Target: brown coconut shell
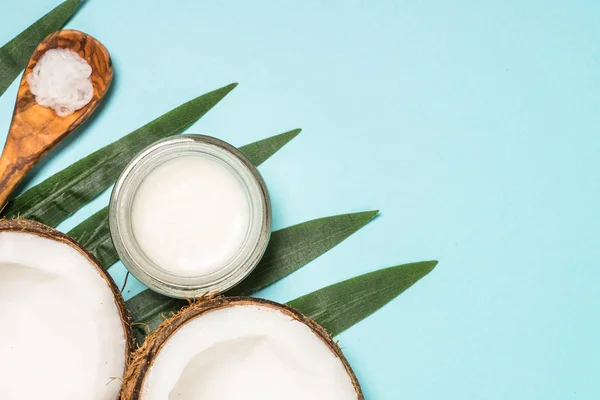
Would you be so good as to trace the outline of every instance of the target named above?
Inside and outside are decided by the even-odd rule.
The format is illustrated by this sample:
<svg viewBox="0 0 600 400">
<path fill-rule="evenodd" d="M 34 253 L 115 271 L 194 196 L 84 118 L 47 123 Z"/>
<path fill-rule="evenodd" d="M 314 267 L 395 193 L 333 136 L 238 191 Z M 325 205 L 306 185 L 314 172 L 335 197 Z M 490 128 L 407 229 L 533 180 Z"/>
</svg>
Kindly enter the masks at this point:
<svg viewBox="0 0 600 400">
<path fill-rule="evenodd" d="M 109 287 L 113 294 L 118 311 L 119 311 L 126 340 L 126 351 L 125 358 L 128 359 L 134 347 L 134 339 L 131 327 L 131 320 L 129 311 L 126 306 L 119 289 L 111 277 L 96 258 L 87 250 L 79 244 L 72 238 L 53 228 L 47 226 L 35 221 L 22 219 L 15 219 L 11 220 L 5 219 L 0 219 L 0 232 L 21 232 L 53 240 L 68 245 L 83 255 L 97 271 Z"/>
<path fill-rule="evenodd" d="M 249 297 L 227 297 L 221 296 L 207 299 L 201 299 L 183 309 L 178 313 L 165 321 L 151 334 L 147 338 L 143 345 L 132 355 L 125 374 L 121 391 L 121 399 L 132 400 L 139 400 L 146 376 L 164 345 L 179 329 L 192 320 L 209 312 L 228 307 L 243 305 L 252 305 L 271 308 L 280 312 L 308 326 L 313 333 L 325 343 L 332 352 L 343 364 L 351 380 L 357 395 L 357 400 L 364 400 L 364 396 L 356 376 L 338 345 L 327 332 L 326 330 L 314 321 L 288 306 L 267 300 Z"/>
</svg>

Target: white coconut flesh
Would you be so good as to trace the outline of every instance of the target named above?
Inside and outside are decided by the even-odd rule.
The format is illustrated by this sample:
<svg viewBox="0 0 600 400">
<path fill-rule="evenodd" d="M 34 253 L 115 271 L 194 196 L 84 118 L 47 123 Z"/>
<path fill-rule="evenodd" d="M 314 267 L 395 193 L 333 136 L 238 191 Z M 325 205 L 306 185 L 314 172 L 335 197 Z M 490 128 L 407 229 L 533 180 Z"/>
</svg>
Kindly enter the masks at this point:
<svg viewBox="0 0 600 400">
<path fill-rule="evenodd" d="M 162 347 L 145 377 L 141 395 L 142 400 L 304 400 L 354 400 L 358 398 L 351 379 L 342 362 L 321 339 L 306 325 L 275 309 L 257 305 L 236 305 L 210 311 L 191 320 L 175 332 Z"/>
<path fill-rule="evenodd" d="M 58 241 L 22 232 L 0 232 L 0 316 L 3 322 L 0 332 L 0 399 L 7 400 L 40 399 L 53 400 L 115 400 L 118 395 L 126 359 L 126 340 L 120 314 L 110 287 L 87 258 L 76 249 Z"/>
</svg>

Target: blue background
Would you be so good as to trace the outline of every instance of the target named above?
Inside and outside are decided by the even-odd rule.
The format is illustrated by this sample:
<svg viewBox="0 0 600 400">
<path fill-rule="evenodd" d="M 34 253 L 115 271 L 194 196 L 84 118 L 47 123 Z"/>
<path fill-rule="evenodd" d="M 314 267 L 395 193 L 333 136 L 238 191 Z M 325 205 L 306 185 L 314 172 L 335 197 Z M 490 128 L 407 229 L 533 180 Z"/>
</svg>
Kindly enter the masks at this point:
<svg viewBox="0 0 600 400">
<path fill-rule="evenodd" d="M 283 302 L 324 286 L 375 269 L 413 261 L 439 259 L 440 265 L 427 277 L 378 313 L 338 337 L 362 383 L 368 399 L 600 399 L 600 297 L 599 293 L 600 169 L 600 1 L 286 1 L 208 1 L 88 0 L 67 26 L 95 35 L 110 51 L 116 67 L 115 89 L 96 119 L 51 157 L 30 183 L 35 183 L 189 99 L 234 81 L 241 84 L 188 132 L 211 134 L 238 146 L 300 126 L 304 132 L 260 168 L 273 194 L 276 229 L 317 217 L 378 208 L 382 213 L 374 222 L 326 255 L 261 294 Z M 57 0 L 4 0 L 0 6 L 0 43 L 4 43 L 57 4 Z M 0 99 L 0 140 L 8 129 L 16 92 L 16 83 Z M 60 227 L 66 231 L 108 203 L 107 192 Z M 142 289 L 139 285 L 128 285 L 128 296 Z M 112 269 L 119 281 L 124 271 Z"/>
</svg>

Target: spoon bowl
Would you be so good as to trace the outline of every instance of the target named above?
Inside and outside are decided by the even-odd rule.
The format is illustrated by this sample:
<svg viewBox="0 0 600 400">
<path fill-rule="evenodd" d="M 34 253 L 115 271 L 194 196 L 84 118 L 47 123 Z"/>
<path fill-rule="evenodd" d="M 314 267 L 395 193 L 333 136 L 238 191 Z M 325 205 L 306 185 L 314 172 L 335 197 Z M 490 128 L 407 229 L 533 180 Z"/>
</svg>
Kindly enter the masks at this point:
<svg viewBox="0 0 600 400">
<path fill-rule="evenodd" d="M 37 162 L 79 126 L 93 113 L 106 93 L 112 80 L 113 68 L 109 53 L 99 41 L 82 32 L 74 30 L 61 30 L 50 35 L 41 42 L 34 52 L 25 70 L 19 86 L 14 112 L 7 139 L 0 160 L 0 210 L 4 207 L 9 196 L 21 180 Z M 70 115 L 63 117 L 58 116 L 53 109 L 40 106 L 31 92 L 26 78 L 45 52 L 56 48 L 66 48 L 74 51 L 92 67 L 91 81 L 94 91 L 92 99 L 87 105 Z"/>
</svg>

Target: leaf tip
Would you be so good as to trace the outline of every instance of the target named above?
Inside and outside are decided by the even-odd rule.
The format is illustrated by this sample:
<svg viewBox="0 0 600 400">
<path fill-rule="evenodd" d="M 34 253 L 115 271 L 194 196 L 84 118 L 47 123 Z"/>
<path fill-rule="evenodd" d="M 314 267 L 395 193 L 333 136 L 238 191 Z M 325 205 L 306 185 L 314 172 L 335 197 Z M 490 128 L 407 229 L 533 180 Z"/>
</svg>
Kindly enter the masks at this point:
<svg viewBox="0 0 600 400">
<path fill-rule="evenodd" d="M 365 225 L 366 224 L 370 222 L 378 216 L 380 211 L 378 210 L 370 210 L 372 211 L 367 211 L 356 213 L 357 216 L 364 220 Z"/>
<path fill-rule="evenodd" d="M 214 94 L 220 96 L 220 98 L 223 98 L 228 94 L 235 88 L 237 87 L 238 83 L 234 82 L 206 94 Z M 201 97 L 205 96 L 204 94 L 203 96 L 199 96 Z"/>
<path fill-rule="evenodd" d="M 278 150 L 285 146 L 288 143 L 297 136 L 301 131 L 302 130 L 298 128 L 280 134 L 270 138 L 264 140 L 270 140 L 268 139 L 276 138 L 280 140 L 280 143 L 276 146 L 278 146 Z"/>
<path fill-rule="evenodd" d="M 220 89 L 227 92 L 228 93 L 230 92 L 238 86 L 238 83 L 236 82 L 234 82 L 227 85 Z"/>
<path fill-rule="evenodd" d="M 285 143 L 283 144 L 286 144 L 297 136 L 301 133 L 302 129 L 298 128 L 291 130 L 284 133 L 280 135 L 281 137 L 285 139 Z"/>
<path fill-rule="evenodd" d="M 432 260 L 428 261 L 424 261 L 417 263 L 413 264 L 417 266 L 418 266 L 421 272 L 420 274 L 422 278 L 423 277 L 427 275 L 432 271 L 433 271 L 438 264 L 438 260 Z"/>
</svg>

